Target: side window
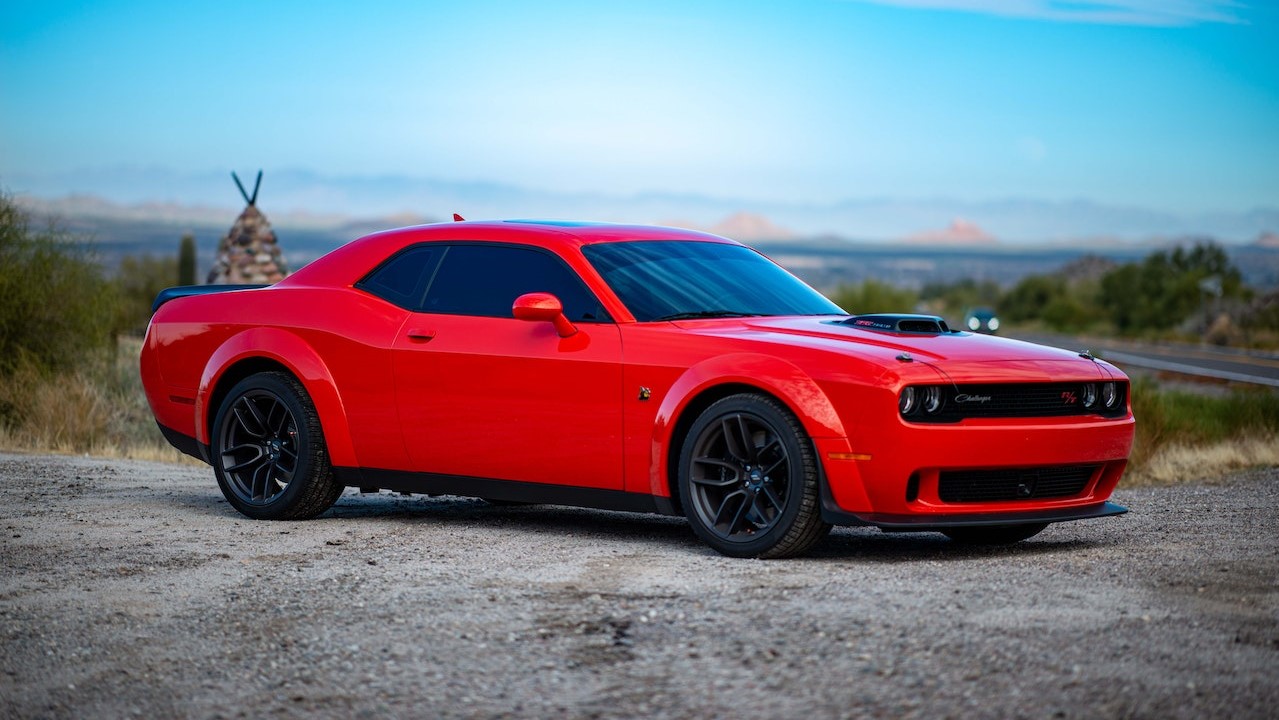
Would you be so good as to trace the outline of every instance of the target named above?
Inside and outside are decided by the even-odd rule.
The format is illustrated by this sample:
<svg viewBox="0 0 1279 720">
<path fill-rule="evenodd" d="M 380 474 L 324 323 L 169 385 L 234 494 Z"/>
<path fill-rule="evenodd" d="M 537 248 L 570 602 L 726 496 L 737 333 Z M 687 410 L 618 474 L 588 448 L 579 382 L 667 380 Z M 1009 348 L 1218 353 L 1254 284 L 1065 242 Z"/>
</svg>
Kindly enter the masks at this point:
<svg viewBox="0 0 1279 720">
<path fill-rule="evenodd" d="M 415 310 L 421 307 L 426 289 L 443 253 L 443 247 L 419 245 L 398 253 L 356 285 L 361 288 L 388 301 L 406 309 Z"/>
<path fill-rule="evenodd" d="M 519 295 L 534 292 L 550 292 L 561 300 L 566 317 L 573 321 L 608 322 L 608 316 L 580 279 L 555 257 L 537 250 L 497 245 L 456 245 L 447 249 L 441 266 L 429 288 L 423 312 L 498 317 L 512 317 L 512 304 Z"/>
</svg>

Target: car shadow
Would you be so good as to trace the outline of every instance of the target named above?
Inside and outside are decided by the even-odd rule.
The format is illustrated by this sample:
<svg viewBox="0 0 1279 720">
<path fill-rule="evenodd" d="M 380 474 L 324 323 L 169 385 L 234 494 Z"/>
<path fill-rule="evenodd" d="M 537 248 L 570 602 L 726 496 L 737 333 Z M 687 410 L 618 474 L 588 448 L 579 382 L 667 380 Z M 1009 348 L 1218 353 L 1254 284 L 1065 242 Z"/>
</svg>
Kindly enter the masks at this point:
<svg viewBox="0 0 1279 720">
<path fill-rule="evenodd" d="M 885 532 L 868 527 L 837 528 L 807 555 L 813 561 L 854 559 L 869 562 L 887 563 L 933 561 L 959 561 L 989 558 L 1025 558 L 1062 553 L 1073 553 L 1110 544 L 1096 539 L 1055 539 L 1051 525 L 1043 534 L 1020 542 L 1004 545 L 971 545 L 954 542 L 939 532 Z"/>
<path fill-rule="evenodd" d="M 400 495 L 383 492 L 375 495 L 344 494 L 332 508 L 306 524 L 371 519 L 411 525 L 458 525 L 491 524 L 507 531 L 537 534 L 571 534 L 606 541 L 612 538 L 644 541 L 667 546 L 677 546 L 713 556 L 718 554 L 695 537 L 684 518 L 553 505 L 496 505 L 482 499 L 450 496 Z M 837 527 L 800 561 L 822 562 L 853 560 L 880 563 L 971 560 L 987 558 L 1023 558 L 1062 553 L 1073 553 L 1111 543 L 1094 539 L 1053 539 L 1051 525 L 1045 535 L 1009 545 L 983 546 L 957 544 L 938 532 L 885 533 L 871 527 Z M 218 492 L 176 490 L 166 495 L 194 511 L 236 520 L 244 519 Z"/>
</svg>

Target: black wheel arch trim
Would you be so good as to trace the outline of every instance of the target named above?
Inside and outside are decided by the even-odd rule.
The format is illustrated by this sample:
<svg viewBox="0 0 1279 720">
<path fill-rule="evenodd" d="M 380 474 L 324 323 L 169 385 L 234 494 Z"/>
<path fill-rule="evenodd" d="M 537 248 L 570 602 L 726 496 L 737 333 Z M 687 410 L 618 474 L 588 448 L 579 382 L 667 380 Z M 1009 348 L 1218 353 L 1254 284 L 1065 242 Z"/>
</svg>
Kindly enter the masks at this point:
<svg viewBox="0 0 1279 720">
<path fill-rule="evenodd" d="M 210 446 L 200 442 L 195 438 L 161 424 L 157 420 L 157 425 L 165 439 L 175 448 L 187 455 L 206 463 L 211 464 L 211 455 Z"/>
</svg>

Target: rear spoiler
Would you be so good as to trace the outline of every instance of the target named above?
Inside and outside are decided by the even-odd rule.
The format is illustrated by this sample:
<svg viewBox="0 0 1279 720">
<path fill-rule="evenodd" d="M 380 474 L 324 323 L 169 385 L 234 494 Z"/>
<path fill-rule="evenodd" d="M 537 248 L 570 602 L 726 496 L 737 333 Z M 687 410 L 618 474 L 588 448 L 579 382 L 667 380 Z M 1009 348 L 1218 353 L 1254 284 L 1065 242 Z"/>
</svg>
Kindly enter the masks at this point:
<svg viewBox="0 0 1279 720">
<path fill-rule="evenodd" d="M 180 286 L 167 288 L 160 292 L 153 303 L 151 310 L 153 314 L 164 304 L 172 300 L 183 297 L 203 295 L 233 291 L 258 289 L 270 287 L 266 284 L 210 284 L 208 285 Z"/>
</svg>

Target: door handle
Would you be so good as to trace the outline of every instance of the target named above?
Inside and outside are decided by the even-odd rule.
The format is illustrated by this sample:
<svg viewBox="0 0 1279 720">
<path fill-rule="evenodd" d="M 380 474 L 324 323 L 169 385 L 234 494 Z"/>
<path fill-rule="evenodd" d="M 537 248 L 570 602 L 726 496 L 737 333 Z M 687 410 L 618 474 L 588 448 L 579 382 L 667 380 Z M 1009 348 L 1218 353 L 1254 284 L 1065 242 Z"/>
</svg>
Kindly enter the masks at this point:
<svg viewBox="0 0 1279 720">
<path fill-rule="evenodd" d="M 425 342 L 429 341 L 435 337 L 435 330 L 416 328 L 412 328 L 407 331 L 407 337 L 411 340 L 419 342 Z"/>
</svg>

